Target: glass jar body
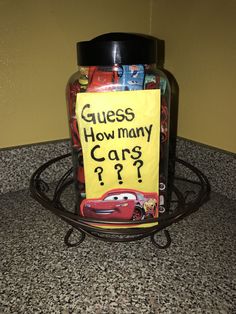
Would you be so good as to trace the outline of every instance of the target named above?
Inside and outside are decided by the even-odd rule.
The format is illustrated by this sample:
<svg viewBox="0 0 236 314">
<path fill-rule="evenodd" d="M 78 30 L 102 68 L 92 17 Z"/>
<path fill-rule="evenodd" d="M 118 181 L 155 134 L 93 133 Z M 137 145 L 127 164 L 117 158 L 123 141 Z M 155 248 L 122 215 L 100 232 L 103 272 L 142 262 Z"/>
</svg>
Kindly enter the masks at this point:
<svg viewBox="0 0 236 314">
<path fill-rule="evenodd" d="M 68 82 L 66 91 L 71 139 L 72 152 L 74 176 L 76 195 L 76 200 L 78 215 L 80 205 L 83 199 L 86 198 L 86 190 L 83 163 L 83 151 L 81 145 L 78 123 L 76 116 L 76 98 L 78 93 L 128 91 L 154 89 L 160 89 L 161 98 L 160 102 L 161 106 L 160 127 L 160 154 L 159 177 L 159 213 L 161 214 L 168 210 L 168 174 L 169 152 L 169 138 L 170 94 L 170 88 L 168 80 L 165 74 L 153 64 L 149 65 L 116 65 L 110 66 L 91 66 L 87 67 L 83 66 L 79 67 L 78 71 L 72 75 Z"/>
</svg>

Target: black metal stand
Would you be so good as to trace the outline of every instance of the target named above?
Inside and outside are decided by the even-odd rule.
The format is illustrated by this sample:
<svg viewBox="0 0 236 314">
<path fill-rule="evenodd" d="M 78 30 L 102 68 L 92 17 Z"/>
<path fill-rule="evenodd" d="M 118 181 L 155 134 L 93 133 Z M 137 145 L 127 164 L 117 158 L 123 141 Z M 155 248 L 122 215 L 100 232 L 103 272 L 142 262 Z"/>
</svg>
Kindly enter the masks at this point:
<svg viewBox="0 0 236 314">
<path fill-rule="evenodd" d="M 56 185 L 52 186 L 42 179 L 44 172 L 52 165 L 71 156 L 71 154 L 66 154 L 50 160 L 37 169 L 30 179 L 30 190 L 34 198 L 44 207 L 49 210 L 72 226 L 65 235 L 64 242 L 69 247 L 74 247 L 79 245 L 84 241 L 86 234 L 104 241 L 113 242 L 127 242 L 139 240 L 144 238 L 150 236 L 151 241 L 158 249 L 164 249 L 170 246 L 171 242 L 171 238 L 167 227 L 185 217 L 195 211 L 204 203 L 208 200 L 210 192 L 210 186 L 206 177 L 197 168 L 182 160 L 176 158 L 176 162 L 181 167 L 186 169 L 191 173 L 191 177 L 194 176 L 194 180 L 183 177 L 175 177 L 171 192 L 170 207 L 168 211 L 162 214 L 157 218 L 145 219 L 145 221 L 125 221 L 127 228 L 113 228 L 119 223 L 124 224 L 124 221 L 106 221 L 84 218 L 78 215 L 75 211 L 71 211 L 67 209 L 62 200 L 63 196 L 73 183 L 72 172 L 72 167 L 62 176 Z M 137 228 L 137 224 L 141 225 L 148 222 L 159 222 L 155 226 L 143 228 Z M 77 241 L 71 242 L 70 238 L 76 229 L 78 235 Z M 164 243 L 160 244 L 158 238 L 164 234 Z M 101 224 L 106 224 L 105 228 L 100 227 Z"/>
</svg>

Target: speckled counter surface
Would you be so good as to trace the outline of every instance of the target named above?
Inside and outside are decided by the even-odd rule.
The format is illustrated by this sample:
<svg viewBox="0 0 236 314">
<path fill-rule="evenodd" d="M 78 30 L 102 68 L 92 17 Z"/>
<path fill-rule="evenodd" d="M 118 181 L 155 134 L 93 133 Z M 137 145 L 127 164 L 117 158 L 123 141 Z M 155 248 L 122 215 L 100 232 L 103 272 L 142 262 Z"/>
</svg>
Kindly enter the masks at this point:
<svg viewBox="0 0 236 314">
<path fill-rule="evenodd" d="M 32 314 L 43 313 L 60 313 L 64 314 L 91 313 L 112 314 L 165 313 L 236 313 L 236 273 L 235 250 L 236 201 L 232 201 L 223 196 L 212 194 L 211 200 L 186 219 L 168 228 L 172 237 L 172 246 L 166 250 L 158 250 L 153 246 L 148 238 L 132 243 L 107 243 L 87 237 L 80 247 L 70 249 L 65 246 L 63 240 L 65 233 L 68 229 L 68 225 L 46 210 L 31 198 L 28 191 L 4 194 L 0 198 L 1 220 L 1 300 L 0 313 Z"/>
</svg>

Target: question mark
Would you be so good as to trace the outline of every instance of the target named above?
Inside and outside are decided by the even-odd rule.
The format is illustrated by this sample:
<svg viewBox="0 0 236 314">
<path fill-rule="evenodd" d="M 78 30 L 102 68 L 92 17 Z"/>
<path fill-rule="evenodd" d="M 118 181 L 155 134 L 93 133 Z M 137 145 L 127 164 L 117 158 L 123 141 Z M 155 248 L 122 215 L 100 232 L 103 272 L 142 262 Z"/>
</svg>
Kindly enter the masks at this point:
<svg viewBox="0 0 236 314">
<path fill-rule="evenodd" d="M 133 164 L 133 166 L 137 167 L 135 166 L 138 164 L 137 168 L 138 178 L 138 182 L 141 183 L 142 182 L 140 169 L 143 165 L 145 163 L 141 160 L 136 160 Z"/>
<path fill-rule="evenodd" d="M 118 180 L 119 184 L 123 184 L 122 178 L 120 174 L 120 173 L 122 170 L 123 169 L 123 165 L 121 164 L 116 164 L 114 167 L 115 170 L 117 170 L 117 174 L 118 178 L 119 182 Z"/>
<path fill-rule="evenodd" d="M 102 182 L 102 178 L 103 168 L 98 166 L 98 167 L 95 168 L 94 172 L 97 173 L 98 173 L 98 179 L 100 183 L 100 185 L 104 185 L 104 182 Z"/>
</svg>

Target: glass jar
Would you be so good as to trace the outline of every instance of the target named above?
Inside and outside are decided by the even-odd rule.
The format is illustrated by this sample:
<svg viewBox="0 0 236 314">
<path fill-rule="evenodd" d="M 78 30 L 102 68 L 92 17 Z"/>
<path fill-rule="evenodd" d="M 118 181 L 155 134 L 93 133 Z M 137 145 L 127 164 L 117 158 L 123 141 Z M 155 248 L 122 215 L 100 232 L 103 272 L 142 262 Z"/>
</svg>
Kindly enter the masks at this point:
<svg viewBox="0 0 236 314">
<path fill-rule="evenodd" d="M 97 37 L 89 41 L 77 43 L 78 67 L 78 71 L 72 75 L 68 82 L 66 91 L 68 108 L 72 150 L 74 176 L 76 195 L 77 213 L 82 216 L 86 217 L 81 210 L 81 204 L 86 198 L 86 182 L 84 173 L 83 150 L 79 128 L 78 117 L 76 113 L 76 100 L 80 93 L 99 93 L 114 92 L 114 98 L 116 92 L 120 92 L 159 89 L 160 91 L 160 127 L 159 142 L 160 148 L 159 171 L 159 192 L 158 211 L 160 215 L 168 210 L 168 178 L 169 134 L 170 96 L 170 86 L 166 75 L 156 66 L 158 53 L 157 48 L 157 40 L 153 37 L 142 35 L 122 33 L 109 33 Z M 137 211 L 130 219 L 137 220 L 143 219 L 144 216 Z M 146 108 L 142 108 L 144 113 Z M 115 118 L 110 115 L 110 119 Z"/>
</svg>

